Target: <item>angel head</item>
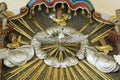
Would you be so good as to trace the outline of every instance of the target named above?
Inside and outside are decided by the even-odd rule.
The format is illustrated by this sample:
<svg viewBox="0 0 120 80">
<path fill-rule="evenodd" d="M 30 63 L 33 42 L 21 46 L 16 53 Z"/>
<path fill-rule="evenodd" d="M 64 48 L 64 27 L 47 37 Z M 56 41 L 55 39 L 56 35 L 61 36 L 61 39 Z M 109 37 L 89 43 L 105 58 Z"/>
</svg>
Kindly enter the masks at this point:
<svg viewBox="0 0 120 80">
<path fill-rule="evenodd" d="M 1 2 L 0 5 L 0 11 L 4 11 L 7 10 L 7 4 L 5 2 Z"/>
<path fill-rule="evenodd" d="M 58 8 L 56 12 L 56 16 L 59 20 L 63 15 L 63 10 L 60 8 Z"/>
<path fill-rule="evenodd" d="M 116 12 L 117 19 L 120 20 L 120 9 L 117 9 Z"/>
<path fill-rule="evenodd" d="M 9 36 L 9 40 L 13 43 L 15 43 L 17 40 L 17 35 L 15 33 L 11 33 Z"/>
</svg>

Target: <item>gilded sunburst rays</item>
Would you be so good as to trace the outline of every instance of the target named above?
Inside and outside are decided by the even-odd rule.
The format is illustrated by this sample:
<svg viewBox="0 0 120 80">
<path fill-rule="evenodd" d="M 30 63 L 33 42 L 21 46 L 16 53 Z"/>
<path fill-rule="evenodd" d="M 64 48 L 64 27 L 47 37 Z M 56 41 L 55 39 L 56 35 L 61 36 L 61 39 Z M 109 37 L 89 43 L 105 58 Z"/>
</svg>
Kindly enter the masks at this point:
<svg viewBox="0 0 120 80">
<path fill-rule="evenodd" d="M 41 46 L 41 49 L 46 52 L 47 52 L 47 54 L 46 58 L 48 58 L 53 57 L 58 58 L 59 61 L 63 61 L 63 59 L 64 59 L 71 56 L 75 56 L 78 51 L 80 48 L 80 44 L 78 43 L 74 43 L 70 44 L 66 43 L 63 45 L 64 49 L 65 50 L 60 50 L 59 47 L 60 47 L 58 43 L 54 43 L 50 44 L 41 44 L 44 46 Z"/>
<path fill-rule="evenodd" d="M 107 80 L 113 80 L 110 76 L 110 75 L 105 74 L 96 69 L 95 67 L 89 64 L 86 60 L 80 61 L 79 62 L 79 63 L 74 66 L 65 68 L 57 68 L 46 65 L 43 60 L 40 59 L 36 57 L 35 58 L 31 60 L 31 61 L 24 65 L 13 70 L 9 72 L 4 75 L 5 76 L 7 80 L 11 79 L 17 76 L 17 80 L 22 79 L 26 80 L 24 79 L 36 80 L 40 78 L 42 74 L 46 74 L 43 77 L 44 80 L 50 80 L 48 79 L 57 80 L 65 80 L 65 79 L 69 80 L 76 79 L 74 80 L 79 80 L 80 75 L 84 80 L 94 79 L 98 80 L 102 79 Z M 48 44 L 42 44 L 41 49 L 47 53 L 46 58 L 48 58 L 52 57 L 56 58 L 60 61 L 62 61 L 67 57 L 72 56 L 76 57 L 76 54 L 80 48 L 80 43 L 69 43 L 71 44 L 65 43 L 62 45 L 64 48 L 63 50 L 59 49 L 60 47 L 58 43 L 50 43 Z M 13 28 L 18 32 L 23 35 L 27 38 L 31 40 L 32 38 L 32 36 L 30 35 L 16 24 L 14 22 L 10 21 L 10 24 L 14 26 Z M 92 44 L 93 44 L 98 41 L 101 37 L 103 38 L 107 36 L 109 31 L 113 29 L 114 28 L 110 28 L 103 33 L 99 34 L 99 36 L 95 37 L 90 40 Z M 25 22 L 26 21 L 22 18 L 16 19 L 27 28 L 35 35 L 34 29 L 32 29 L 29 25 L 29 23 Z M 43 26 L 40 25 L 38 21 L 37 21 L 32 17 L 33 18 L 29 20 L 34 24 L 35 28 L 36 27 L 41 31 L 45 32 L 45 29 L 44 31 Z M 99 30 L 105 26 L 105 24 L 104 23 L 100 23 L 95 29 L 90 32 L 89 37 L 90 37 L 96 33 Z M 87 28 L 91 25 L 92 25 L 89 21 L 87 24 L 80 29 L 80 33 L 88 29 Z M 40 6 L 39 9 L 40 12 L 42 10 Z M 91 70 L 95 72 L 93 74 L 91 71 Z M 55 10 L 55 8 L 52 9 Z M 56 36 L 59 34 L 55 35 Z M 22 72 L 25 71 L 24 73 Z M 17 75 L 20 74 L 19 76 Z M 61 79 L 58 79 L 59 78 Z"/>
</svg>

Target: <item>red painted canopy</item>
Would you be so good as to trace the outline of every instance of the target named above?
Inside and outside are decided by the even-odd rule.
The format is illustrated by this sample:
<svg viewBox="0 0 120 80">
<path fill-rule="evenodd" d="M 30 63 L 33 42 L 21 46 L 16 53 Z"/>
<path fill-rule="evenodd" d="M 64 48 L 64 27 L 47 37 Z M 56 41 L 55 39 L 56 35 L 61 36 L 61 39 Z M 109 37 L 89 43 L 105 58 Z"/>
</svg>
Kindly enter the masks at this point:
<svg viewBox="0 0 120 80">
<path fill-rule="evenodd" d="M 92 5 L 89 0 L 30 0 L 28 4 L 26 5 L 31 9 L 32 9 L 37 5 L 44 4 L 48 7 L 53 7 L 58 3 L 67 3 L 70 9 L 75 10 L 77 10 L 79 8 L 85 9 L 90 13 L 94 12 L 94 9 Z"/>
</svg>

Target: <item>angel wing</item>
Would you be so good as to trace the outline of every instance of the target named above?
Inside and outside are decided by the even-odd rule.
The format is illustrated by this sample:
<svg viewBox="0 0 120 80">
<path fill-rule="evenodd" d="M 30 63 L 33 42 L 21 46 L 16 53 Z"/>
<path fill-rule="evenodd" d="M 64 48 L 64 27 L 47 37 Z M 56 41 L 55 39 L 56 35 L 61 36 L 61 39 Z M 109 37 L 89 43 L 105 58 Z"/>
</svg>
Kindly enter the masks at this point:
<svg viewBox="0 0 120 80">
<path fill-rule="evenodd" d="M 88 35 L 83 35 L 85 36 L 73 36 L 66 39 L 66 43 L 75 43 L 83 41 L 88 38 Z"/>
<path fill-rule="evenodd" d="M 17 42 L 19 42 L 20 44 L 21 40 L 21 35 L 20 35 L 17 40 Z"/>
<path fill-rule="evenodd" d="M 65 43 L 77 43 L 82 41 L 88 38 L 88 35 L 84 35 L 86 36 L 78 36 L 66 37 Z M 58 37 L 53 37 L 55 38 L 49 37 L 43 37 L 41 38 L 37 38 L 37 40 L 41 43 L 47 43 L 56 42 L 60 42 Z"/>
<path fill-rule="evenodd" d="M 56 37 L 52 38 L 54 37 L 40 37 L 42 38 L 37 38 L 37 42 L 38 41 L 41 43 L 50 43 L 55 42 L 59 42 L 58 38 Z"/>
</svg>

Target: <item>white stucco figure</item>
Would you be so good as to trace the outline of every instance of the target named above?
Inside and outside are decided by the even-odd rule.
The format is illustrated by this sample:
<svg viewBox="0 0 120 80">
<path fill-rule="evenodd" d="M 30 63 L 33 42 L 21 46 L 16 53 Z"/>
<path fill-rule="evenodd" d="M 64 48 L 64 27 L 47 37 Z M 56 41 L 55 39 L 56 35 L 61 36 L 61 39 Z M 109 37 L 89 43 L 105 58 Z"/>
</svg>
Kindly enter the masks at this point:
<svg viewBox="0 0 120 80">
<path fill-rule="evenodd" d="M 59 60 L 57 59 L 59 58 L 55 58 L 53 57 L 47 58 L 47 54 L 48 54 L 47 52 L 42 50 L 41 47 L 40 43 L 41 44 L 42 43 L 57 43 L 58 47 L 58 50 L 61 51 L 65 51 L 65 49 L 64 44 L 66 43 L 70 44 L 68 43 L 79 43 L 87 39 L 88 35 L 84 35 L 79 32 L 76 30 L 72 28 L 68 27 L 63 27 L 57 26 L 55 27 L 51 27 L 47 29 L 46 28 L 46 32 L 38 32 L 33 38 L 31 42 L 31 45 L 34 47 L 36 55 L 37 56 L 41 59 L 44 59 L 44 62 L 48 65 L 55 67 L 60 67 L 67 68 L 65 67 L 76 65 L 78 63 L 78 59 L 74 56 L 69 56 L 62 60 L 63 61 Z M 34 44 L 39 43 L 36 45 L 40 44 L 38 45 L 40 46 L 37 46 Z"/>
<path fill-rule="evenodd" d="M 7 23 L 7 17 L 8 15 L 6 11 L 7 9 L 7 4 L 5 2 L 1 2 L 0 5 L 0 22 L 2 22 L 2 28 L 3 30 L 7 29 L 7 25 L 6 27 Z"/>
</svg>

